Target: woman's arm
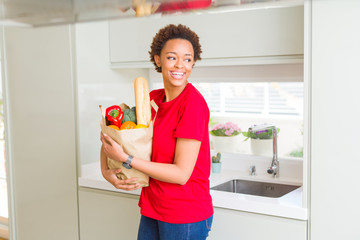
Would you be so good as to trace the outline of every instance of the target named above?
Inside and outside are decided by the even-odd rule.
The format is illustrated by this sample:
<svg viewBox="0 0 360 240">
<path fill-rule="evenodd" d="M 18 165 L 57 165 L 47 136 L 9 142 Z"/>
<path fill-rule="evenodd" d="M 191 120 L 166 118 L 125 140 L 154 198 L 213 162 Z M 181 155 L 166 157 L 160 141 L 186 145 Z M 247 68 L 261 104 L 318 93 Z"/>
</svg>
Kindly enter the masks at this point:
<svg viewBox="0 0 360 240">
<path fill-rule="evenodd" d="M 183 185 L 186 184 L 192 173 L 197 159 L 201 143 L 201 142 L 197 140 L 191 139 L 178 138 L 176 144 L 174 164 L 169 164 L 159 163 L 146 161 L 138 158 L 134 158 L 132 162 L 132 166 L 136 169 L 143 172 L 156 179 L 161 181 Z"/>
<path fill-rule="evenodd" d="M 161 181 L 183 185 L 187 182 L 191 175 L 193 171 L 198 155 L 200 148 L 201 142 L 197 140 L 191 139 L 178 138 L 176 144 L 174 164 L 169 164 L 153 162 L 148 161 L 134 157 L 132 161 L 132 167 L 148 175 L 153 178 Z M 128 156 L 123 150 L 121 146 L 111 139 L 108 135 L 102 134 L 101 140 L 102 140 L 105 152 L 110 158 L 120 162 L 125 162 Z"/>
<path fill-rule="evenodd" d="M 121 180 L 117 178 L 116 174 L 121 172 L 121 169 L 109 169 L 107 163 L 107 157 L 104 150 L 104 149 L 103 145 L 101 148 L 100 155 L 101 171 L 104 178 L 109 182 L 116 188 L 118 189 L 129 190 L 135 190 L 139 188 L 140 188 L 141 184 L 133 184 L 129 185 L 129 183 L 134 183 L 136 180 L 136 178 L 132 178 L 125 180 Z"/>
</svg>

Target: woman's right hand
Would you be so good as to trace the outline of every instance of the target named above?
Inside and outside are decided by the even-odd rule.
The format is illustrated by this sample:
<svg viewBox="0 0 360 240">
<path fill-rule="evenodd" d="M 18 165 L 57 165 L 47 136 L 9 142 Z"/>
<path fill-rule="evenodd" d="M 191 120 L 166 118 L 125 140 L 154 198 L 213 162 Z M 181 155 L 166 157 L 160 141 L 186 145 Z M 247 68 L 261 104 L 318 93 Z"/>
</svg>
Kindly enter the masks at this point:
<svg viewBox="0 0 360 240">
<path fill-rule="evenodd" d="M 140 183 L 136 183 L 137 178 L 130 178 L 126 180 L 121 180 L 117 178 L 116 174 L 121 172 L 121 171 L 120 167 L 119 169 L 103 169 L 102 172 L 103 177 L 116 188 L 129 191 L 138 189 L 142 186 L 141 185 Z"/>
<path fill-rule="evenodd" d="M 115 169 L 109 169 L 107 162 L 107 157 L 104 150 L 104 148 L 102 145 L 100 153 L 100 157 L 101 171 L 104 178 L 115 187 L 115 188 L 129 191 L 138 189 L 142 186 L 140 185 L 142 184 L 136 183 L 137 178 L 132 178 L 125 180 L 121 180 L 117 178 L 116 174 L 121 172 L 121 168 Z"/>
</svg>

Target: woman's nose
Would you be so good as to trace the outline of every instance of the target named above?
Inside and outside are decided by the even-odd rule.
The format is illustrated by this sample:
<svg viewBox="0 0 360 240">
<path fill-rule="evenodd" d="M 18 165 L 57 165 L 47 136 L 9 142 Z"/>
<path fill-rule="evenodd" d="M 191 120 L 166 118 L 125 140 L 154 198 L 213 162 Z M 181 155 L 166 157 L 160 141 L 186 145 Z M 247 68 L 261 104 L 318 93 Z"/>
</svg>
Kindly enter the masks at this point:
<svg viewBox="0 0 360 240">
<path fill-rule="evenodd" d="M 183 66 L 183 65 L 181 60 L 177 60 L 175 64 L 175 67 L 180 68 L 184 67 Z"/>
</svg>

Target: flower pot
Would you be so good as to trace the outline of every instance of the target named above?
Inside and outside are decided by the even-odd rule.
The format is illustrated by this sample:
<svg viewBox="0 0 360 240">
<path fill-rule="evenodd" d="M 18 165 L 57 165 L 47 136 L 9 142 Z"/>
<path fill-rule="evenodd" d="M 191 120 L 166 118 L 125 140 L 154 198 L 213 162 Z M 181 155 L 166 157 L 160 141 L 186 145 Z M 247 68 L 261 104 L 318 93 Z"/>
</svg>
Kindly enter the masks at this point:
<svg viewBox="0 0 360 240">
<path fill-rule="evenodd" d="M 235 136 L 212 136 L 212 138 L 214 149 L 217 152 L 235 152 L 236 150 L 237 137 Z"/>
<path fill-rule="evenodd" d="M 273 154 L 273 139 L 251 139 L 251 150 L 252 154 L 256 155 L 265 156 L 272 156 Z"/>
<path fill-rule="evenodd" d="M 215 173 L 220 173 L 221 171 L 221 167 L 222 163 L 221 162 L 219 163 L 211 163 L 212 172 Z"/>
</svg>

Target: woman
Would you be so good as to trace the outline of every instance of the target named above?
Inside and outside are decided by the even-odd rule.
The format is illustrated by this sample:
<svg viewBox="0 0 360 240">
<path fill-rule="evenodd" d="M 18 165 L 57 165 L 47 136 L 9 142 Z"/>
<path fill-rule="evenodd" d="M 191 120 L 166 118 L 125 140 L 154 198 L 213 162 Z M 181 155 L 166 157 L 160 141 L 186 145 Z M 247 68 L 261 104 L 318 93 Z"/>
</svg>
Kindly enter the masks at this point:
<svg viewBox="0 0 360 240">
<path fill-rule="evenodd" d="M 162 73 L 164 89 L 152 90 L 150 97 L 159 107 L 154 124 L 152 162 L 147 161 L 134 157 L 130 160 L 128 154 L 107 135 L 101 134 L 102 147 L 101 152 L 101 165 L 103 176 L 116 187 L 121 189 L 132 190 L 139 188 L 139 185 L 125 185 L 135 179 L 121 180 L 116 178 L 115 173 L 121 171 L 108 169 L 105 158 L 109 157 L 120 162 L 131 161 L 131 167 L 150 175 L 149 186 L 142 189 L 139 204 L 141 211 L 141 219 L 139 228 L 138 239 L 142 240 L 149 239 L 174 239 L 178 240 L 185 239 L 206 239 L 212 223 L 213 208 L 209 188 L 210 162 L 210 152 L 208 128 L 209 116 L 209 109 L 203 97 L 188 80 L 195 62 L 200 59 L 201 49 L 198 36 L 186 26 L 180 25 L 169 25 L 159 30 L 154 38 L 151 46 L 150 57 L 157 71 Z M 151 115 L 155 118 L 155 110 Z"/>
</svg>

